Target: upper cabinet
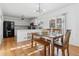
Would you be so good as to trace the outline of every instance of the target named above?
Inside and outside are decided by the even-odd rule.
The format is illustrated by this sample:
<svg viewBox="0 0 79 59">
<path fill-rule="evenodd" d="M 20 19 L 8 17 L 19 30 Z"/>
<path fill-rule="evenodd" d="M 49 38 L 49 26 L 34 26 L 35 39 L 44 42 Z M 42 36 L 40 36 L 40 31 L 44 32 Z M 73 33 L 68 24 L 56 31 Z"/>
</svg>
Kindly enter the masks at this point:
<svg viewBox="0 0 79 59">
<path fill-rule="evenodd" d="M 62 17 L 58 17 L 54 19 L 51 19 L 49 22 L 49 28 L 55 29 L 59 29 L 63 31 L 61 32 L 64 33 L 66 29 L 66 24 L 65 17 L 63 15 Z"/>
<path fill-rule="evenodd" d="M 57 20 L 53 19 L 49 21 L 49 27 L 51 28 L 55 28 L 56 24 L 56 21 Z"/>
</svg>

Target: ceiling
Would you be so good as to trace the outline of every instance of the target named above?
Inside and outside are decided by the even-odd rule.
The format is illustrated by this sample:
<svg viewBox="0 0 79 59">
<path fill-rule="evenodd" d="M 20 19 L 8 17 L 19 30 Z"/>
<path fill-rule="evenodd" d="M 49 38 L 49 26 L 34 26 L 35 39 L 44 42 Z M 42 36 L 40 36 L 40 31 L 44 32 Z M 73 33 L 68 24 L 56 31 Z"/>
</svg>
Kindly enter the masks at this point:
<svg viewBox="0 0 79 59">
<path fill-rule="evenodd" d="M 23 15 L 26 17 L 32 18 L 30 17 L 35 17 L 39 16 L 39 13 L 38 12 L 34 12 L 38 9 L 38 3 L 0 3 L 0 9 L 1 7 L 4 15 L 12 16 L 21 17 Z M 71 4 L 72 3 L 40 3 L 40 8 L 44 10 L 41 14 L 48 12 L 52 10 L 52 11 L 62 8 Z"/>
</svg>

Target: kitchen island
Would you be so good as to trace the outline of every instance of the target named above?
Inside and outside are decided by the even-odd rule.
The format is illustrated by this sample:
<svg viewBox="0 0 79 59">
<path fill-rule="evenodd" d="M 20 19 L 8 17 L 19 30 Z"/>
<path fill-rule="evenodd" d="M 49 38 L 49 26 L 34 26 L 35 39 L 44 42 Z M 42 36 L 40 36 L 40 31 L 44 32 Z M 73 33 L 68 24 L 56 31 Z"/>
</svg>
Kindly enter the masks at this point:
<svg viewBox="0 0 79 59">
<path fill-rule="evenodd" d="M 19 42 L 29 40 L 31 39 L 31 33 L 32 33 L 36 32 L 41 33 L 42 29 L 20 29 L 16 30 L 16 36 L 17 42 Z"/>
</svg>

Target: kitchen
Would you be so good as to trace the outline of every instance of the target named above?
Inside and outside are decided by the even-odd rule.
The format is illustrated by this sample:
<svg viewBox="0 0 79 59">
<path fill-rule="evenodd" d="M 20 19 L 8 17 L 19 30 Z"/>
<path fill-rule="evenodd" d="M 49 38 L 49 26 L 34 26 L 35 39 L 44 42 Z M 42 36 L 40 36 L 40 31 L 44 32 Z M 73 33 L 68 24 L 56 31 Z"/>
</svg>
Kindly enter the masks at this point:
<svg viewBox="0 0 79 59">
<path fill-rule="evenodd" d="M 36 21 L 35 21 L 36 19 L 30 19 L 29 17 L 28 19 L 25 18 L 24 19 L 21 19 L 20 17 L 11 17 L 11 16 L 4 16 L 4 21 L 3 22 L 7 21 L 8 22 L 10 21 L 10 22 L 14 22 L 13 26 L 14 26 L 14 33 L 13 33 L 13 36 L 11 36 L 11 37 L 16 37 L 17 42 L 25 41 L 31 39 L 31 34 L 32 32 L 40 32 L 42 30 L 42 28 L 41 29 L 39 25 L 41 25 L 42 23 L 38 25 L 36 22 Z M 6 37 L 3 38 L 10 37 L 9 35 L 6 35 Z M 8 26 L 9 27 L 10 25 Z M 32 27 L 34 27 L 32 28 Z M 6 29 L 4 28 L 4 29 Z M 4 34 L 5 35 L 5 34 Z"/>
</svg>

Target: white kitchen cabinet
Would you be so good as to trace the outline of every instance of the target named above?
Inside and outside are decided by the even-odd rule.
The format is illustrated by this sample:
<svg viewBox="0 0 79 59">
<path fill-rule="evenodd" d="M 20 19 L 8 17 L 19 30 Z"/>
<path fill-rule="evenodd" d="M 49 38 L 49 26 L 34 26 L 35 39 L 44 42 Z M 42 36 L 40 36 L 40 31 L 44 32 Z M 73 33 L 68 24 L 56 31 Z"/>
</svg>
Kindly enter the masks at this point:
<svg viewBox="0 0 79 59">
<path fill-rule="evenodd" d="M 19 29 L 21 30 L 16 30 L 16 34 L 17 42 L 25 41 L 31 39 L 32 37 L 31 33 L 36 32 L 42 33 L 40 32 L 43 30 L 39 29 L 34 29 L 36 30 L 30 29 L 29 30 L 23 29 Z"/>
<path fill-rule="evenodd" d="M 49 22 L 49 27 L 53 29 L 61 29 L 62 30 L 61 34 L 62 32 L 64 35 L 66 28 L 66 23 L 65 16 L 61 16 L 54 19 L 51 19 Z"/>
<path fill-rule="evenodd" d="M 27 40 L 27 34 L 26 30 L 17 30 L 16 33 L 17 42 L 19 42 Z"/>
</svg>

